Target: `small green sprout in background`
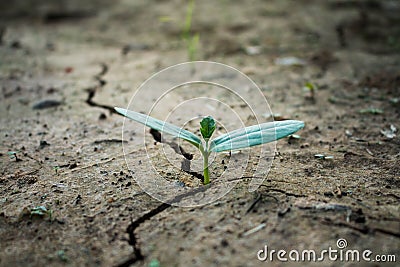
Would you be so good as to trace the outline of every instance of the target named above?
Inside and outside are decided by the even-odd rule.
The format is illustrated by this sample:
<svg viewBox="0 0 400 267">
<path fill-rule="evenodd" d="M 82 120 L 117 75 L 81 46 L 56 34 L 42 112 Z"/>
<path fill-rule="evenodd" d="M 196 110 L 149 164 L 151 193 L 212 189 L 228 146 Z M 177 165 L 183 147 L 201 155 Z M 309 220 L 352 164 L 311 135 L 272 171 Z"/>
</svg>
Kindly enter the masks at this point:
<svg viewBox="0 0 400 267">
<path fill-rule="evenodd" d="M 67 256 L 66 255 L 64 250 L 58 250 L 56 253 L 57 257 L 62 261 L 64 262 L 68 262 L 69 260 Z"/>
<path fill-rule="evenodd" d="M 335 104 L 339 102 L 340 102 L 339 99 L 333 96 L 330 96 L 328 99 L 329 102 L 333 104 Z"/>
<path fill-rule="evenodd" d="M 361 109 L 359 112 L 363 114 L 367 113 L 375 115 L 380 114 L 384 113 L 383 112 L 383 110 L 378 108 L 368 108 L 366 109 Z"/>
<path fill-rule="evenodd" d="M 6 153 L 9 155 L 10 159 L 15 159 L 16 162 L 22 161 L 23 160 L 17 157 L 17 153 L 19 153 L 19 151 L 10 151 Z"/>
<path fill-rule="evenodd" d="M 192 27 L 193 13 L 195 4 L 195 0 L 187 0 L 187 6 L 185 18 L 181 25 L 182 30 L 181 31 L 181 40 L 184 44 L 186 49 L 189 61 L 195 61 L 197 58 L 197 54 L 200 37 L 199 33 L 192 33 Z M 162 23 L 169 23 L 174 21 L 173 17 L 169 16 L 161 16 L 157 19 Z"/>
<path fill-rule="evenodd" d="M 189 0 L 187 9 L 185 22 L 184 25 L 182 32 L 182 38 L 185 42 L 188 54 L 188 57 L 190 61 L 192 61 L 196 60 L 197 49 L 199 41 L 199 34 L 197 33 L 192 35 L 191 32 L 193 13 L 195 1 L 193 0 Z"/>
<path fill-rule="evenodd" d="M 35 216 L 42 217 L 48 216 L 51 222 L 53 213 L 54 212 L 50 209 L 48 209 L 44 206 L 37 206 L 32 209 L 31 208 L 30 215 L 31 217 Z"/>
<path fill-rule="evenodd" d="M 61 168 L 58 166 L 53 166 L 54 172 L 55 170 L 56 175 L 58 175 L 58 170 Z"/>
<path fill-rule="evenodd" d="M 396 105 L 400 103 L 400 98 L 398 97 L 392 97 L 394 98 L 390 98 L 389 100 L 391 104 Z"/>
<path fill-rule="evenodd" d="M 149 262 L 149 267 L 160 267 L 160 262 L 156 259 L 152 259 L 150 263 Z"/>
<path fill-rule="evenodd" d="M 305 97 L 311 100 L 315 100 L 315 98 L 317 87 L 316 85 L 310 82 L 306 82 L 303 88 L 303 90 L 307 92 L 306 96 Z"/>
<path fill-rule="evenodd" d="M 114 108 L 117 112 L 130 119 L 145 125 L 155 130 L 169 134 L 187 141 L 199 149 L 203 157 L 203 162 L 204 178 L 203 182 L 205 186 L 210 183 L 208 165 L 208 160 L 211 152 L 219 152 L 235 150 L 254 146 L 274 141 L 285 137 L 291 135 L 304 127 L 304 122 L 295 120 L 288 120 L 264 123 L 235 130 L 222 135 L 210 141 L 211 136 L 215 130 L 216 126 L 214 119 L 210 116 L 203 118 L 200 124 L 200 132 L 205 142 L 204 144 L 198 136 L 188 131 L 171 124 L 140 113 L 116 107 Z"/>
</svg>

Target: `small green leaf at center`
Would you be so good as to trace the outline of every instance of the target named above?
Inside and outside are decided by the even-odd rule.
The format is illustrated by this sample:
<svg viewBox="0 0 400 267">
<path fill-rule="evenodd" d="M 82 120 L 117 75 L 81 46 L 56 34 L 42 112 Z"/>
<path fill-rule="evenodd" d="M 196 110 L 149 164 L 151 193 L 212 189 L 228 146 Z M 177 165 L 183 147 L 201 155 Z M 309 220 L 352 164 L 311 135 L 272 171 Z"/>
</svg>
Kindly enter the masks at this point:
<svg viewBox="0 0 400 267">
<path fill-rule="evenodd" d="M 212 135 L 216 127 L 216 124 L 214 119 L 210 116 L 203 118 L 201 122 L 200 123 L 201 128 L 200 129 L 202 135 L 205 140 L 208 140 Z"/>
</svg>

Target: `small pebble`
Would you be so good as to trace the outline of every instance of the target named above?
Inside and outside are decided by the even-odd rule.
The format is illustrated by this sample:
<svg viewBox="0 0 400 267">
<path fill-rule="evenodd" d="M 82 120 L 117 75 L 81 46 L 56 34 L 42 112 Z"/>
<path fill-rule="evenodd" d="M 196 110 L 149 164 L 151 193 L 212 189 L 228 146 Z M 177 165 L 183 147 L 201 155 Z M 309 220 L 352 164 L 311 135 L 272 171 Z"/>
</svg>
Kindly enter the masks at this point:
<svg viewBox="0 0 400 267">
<path fill-rule="evenodd" d="M 47 100 L 42 100 L 34 104 L 32 107 L 35 110 L 47 109 L 48 108 L 56 107 L 62 104 L 62 102 L 57 100 L 45 99 Z"/>
</svg>

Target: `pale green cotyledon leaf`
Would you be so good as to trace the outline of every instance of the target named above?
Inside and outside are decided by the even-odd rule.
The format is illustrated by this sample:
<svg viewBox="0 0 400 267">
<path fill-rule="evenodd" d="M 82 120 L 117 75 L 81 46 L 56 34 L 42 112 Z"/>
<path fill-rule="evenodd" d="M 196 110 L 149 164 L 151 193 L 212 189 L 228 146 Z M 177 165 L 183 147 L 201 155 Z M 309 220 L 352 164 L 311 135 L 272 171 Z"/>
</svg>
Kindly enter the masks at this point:
<svg viewBox="0 0 400 267">
<path fill-rule="evenodd" d="M 283 138 L 292 134 L 304 127 L 304 122 L 300 121 L 292 120 L 287 120 L 283 121 L 270 122 L 251 126 L 244 128 L 238 129 L 220 136 L 211 141 L 210 150 L 215 152 L 219 152 L 244 148 L 258 145 L 274 141 Z"/>
<path fill-rule="evenodd" d="M 192 133 L 176 126 L 167 122 L 159 120 L 147 115 L 132 111 L 121 108 L 115 107 L 115 110 L 119 113 L 128 118 L 145 125 L 151 128 L 174 136 L 185 140 L 198 147 L 201 145 L 201 141 L 199 137 Z"/>
</svg>

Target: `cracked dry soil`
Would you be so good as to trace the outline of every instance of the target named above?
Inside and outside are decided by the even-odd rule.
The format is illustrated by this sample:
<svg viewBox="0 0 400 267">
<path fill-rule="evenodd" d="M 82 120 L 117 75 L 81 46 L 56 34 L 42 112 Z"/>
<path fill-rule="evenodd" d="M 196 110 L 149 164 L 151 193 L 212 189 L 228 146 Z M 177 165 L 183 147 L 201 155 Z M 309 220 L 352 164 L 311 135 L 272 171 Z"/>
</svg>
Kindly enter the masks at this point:
<svg viewBox="0 0 400 267">
<path fill-rule="evenodd" d="M 124 133 L 125 140 L 121 140 L 122 118 L 113 111 L 112 106 L 126 106 L 133 93 L 143 81 L 161 69 L 188 60 L 181 34 L 187 6 L 185 1 L 35 1 L 0 2 L 0 115 L 0 266 L 148 266 L 159 262 L 160 266 L 299 266 L 297 262 L 260 262 L 256 253 L 266 245 L 275 250 L 336 248 L 336 240 L 346 238 L 349 249 L 372 250 L 375 254 L 394 255 L 400 261 L 400 163 L 400 140 L 393 129 L 399 129 L 400 99 L 400 3 L 396 1 L 289 0 L 240 2 L 236 1 L 196 1 L 191 30 L 200 35 L 197 59 L 221 62 L 243 71 L 258 84 L 267 98 L 277 119 L 287 118 L 304 120 L 306 127 L 298 133 L 301 139 L 288 138 L 279 141 L 272 167 L 262 186 L 253 194 L 247 191 L 248 178 L 241 179 L 231 192 L 212 204 L 196 208 L 181 208 L 158 202 L 142 191 L 135 181 L 138 176 L 151 178 L 152 173 L 141 165 L 148 160 L 142 138 L 157 138 L 157 133 L 132 128 Z M 326 259 L 321 263 L 307 263 L 306 266 L 396 266 L 396 263 L 337 262 Z M 137 163 L 130 172 L 126 166 L 121 141 L 135 149 L 126 153 Z M 296 57 L 305 62 L 294 66 L 279 65 L 277 59 Z M 175 152 L 184 153 L 187 160 L 198 157 L 185 147 L 170 143 Z M 39 216 L 31 216 L 32 209 L 41 205 L 52 211 Z M 318 86 L 312 95 L 302 89 L 308 81 Z M 147 149 L 156 154 L 160 143 L 154 140 Z M 201 176 L 182 172 L 182 176 L 197 182 Z M 150 91 L 142 103 L 153 103 L 155 93 Z"/>
</svg>

